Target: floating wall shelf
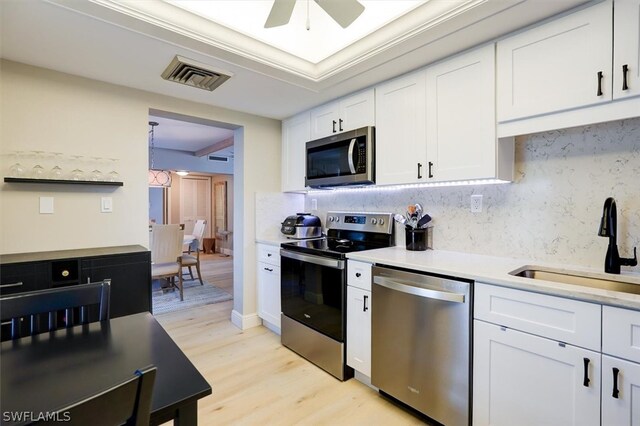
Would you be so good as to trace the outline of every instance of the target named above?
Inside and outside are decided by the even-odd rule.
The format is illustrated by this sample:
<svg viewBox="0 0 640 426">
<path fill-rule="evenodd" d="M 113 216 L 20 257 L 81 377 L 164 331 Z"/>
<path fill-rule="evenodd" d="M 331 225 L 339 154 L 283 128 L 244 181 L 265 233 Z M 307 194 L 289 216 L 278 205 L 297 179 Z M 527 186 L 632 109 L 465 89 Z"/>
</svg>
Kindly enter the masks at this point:
<svg viewBox="0 0 640 426">
<path fill-rule="evenodd" d="M 84 185 L 111 186 L 115 186 L 118 187 L 123 186 L 123 182 L 92 181 L 80 180 L 70 180 L 48 179 L 25 178 L 5 177 L 4 180 L 5 183 L 20 183 L 43 184 L 61 184 Z"/>
</svg>

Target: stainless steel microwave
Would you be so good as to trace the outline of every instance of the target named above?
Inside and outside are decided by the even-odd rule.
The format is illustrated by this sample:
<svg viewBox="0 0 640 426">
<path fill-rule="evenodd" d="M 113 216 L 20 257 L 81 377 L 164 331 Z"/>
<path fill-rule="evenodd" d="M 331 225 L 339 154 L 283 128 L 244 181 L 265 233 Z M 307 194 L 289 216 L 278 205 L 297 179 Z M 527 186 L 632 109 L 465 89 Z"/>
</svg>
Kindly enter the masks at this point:
<svg viewBox="0 0 640 426">
<path fill-rule="evenodd" d="M 349 131 L 306 143 L 306 168 L 305 185 L 309 187 L 326 187 L 348 185 L 362 185 L 375 183 L 375 127 L 369 126 Z"/>
</svg>

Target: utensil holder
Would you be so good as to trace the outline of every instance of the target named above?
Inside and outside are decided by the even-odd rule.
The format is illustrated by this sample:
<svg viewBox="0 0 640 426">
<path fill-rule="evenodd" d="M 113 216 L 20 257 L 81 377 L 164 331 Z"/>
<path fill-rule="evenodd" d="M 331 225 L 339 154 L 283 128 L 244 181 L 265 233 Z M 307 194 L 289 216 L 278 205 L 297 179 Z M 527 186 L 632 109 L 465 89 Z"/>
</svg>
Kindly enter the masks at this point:
<svg viewBox="0 0 640 426">
<path fill-rule="evenodd" d="M 432 249 L 432 227 L 422 228 L 415 229 L 411 227 L 405 227 L 405 233 L 406 249 L 413 251 L 423 251 L 428 249 Z"/>
</svg>

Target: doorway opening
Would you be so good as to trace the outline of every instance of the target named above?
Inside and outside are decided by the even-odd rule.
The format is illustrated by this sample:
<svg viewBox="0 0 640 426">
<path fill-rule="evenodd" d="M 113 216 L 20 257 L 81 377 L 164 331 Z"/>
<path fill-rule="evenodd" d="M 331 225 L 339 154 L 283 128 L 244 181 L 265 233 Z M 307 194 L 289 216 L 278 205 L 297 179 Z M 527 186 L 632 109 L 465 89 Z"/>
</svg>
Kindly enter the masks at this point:
<svg viewBox="0 0 640 426">
<path fill-rule="evenodd" d="M 179 292 L 162 280 L 154 280 L 152 298 L 155 315 L 233 299 L 233 269 L 234 143 L 234 131 L 237 126 L 156 110 L 150 110 L 149 121 L 154 136 L 149 141 L 149 169 L 165 172 L 170 175 L 169 184 L 160 185 L 150 177 L 149 196 L 149 224 L 178 224 L 184 229 L 185 239 L 184 251 L 186 255 L 197 256 L 199 268 L 183 268 L 184 301 L 180 301 Z M 202 228 L 201 223 L 205 225 L 201 235 L 197 235 Z M 191 245 L 186 240 L 194 240 Z M 200 270 L 201 278 L 196 272 Z"/>
</svg>

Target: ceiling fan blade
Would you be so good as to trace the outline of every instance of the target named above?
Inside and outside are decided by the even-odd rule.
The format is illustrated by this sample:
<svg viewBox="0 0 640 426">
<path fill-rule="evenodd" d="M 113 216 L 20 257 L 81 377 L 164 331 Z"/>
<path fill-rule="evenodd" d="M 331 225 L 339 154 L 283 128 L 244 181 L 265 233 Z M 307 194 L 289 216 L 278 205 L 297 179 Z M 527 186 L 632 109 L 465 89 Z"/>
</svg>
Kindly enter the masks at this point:
<svg viewBox="0 0 640 426">
<path fill-rule="evenodd" d="M 264 28 L 271 28 L 284 25 L 288 23 L 291 17 L 293 9 L 295 5 L 296 0 L 275 0 L 269 15 L 265 23 Z"/>
<path fill-rule="evenodd" d="M 365 8 L 363 5 L 356 0 L 314 0 L 318 5 L 340 25 L 344 28 L 346 28 L 352 23 L 361 15 Z"/>
</svg>

